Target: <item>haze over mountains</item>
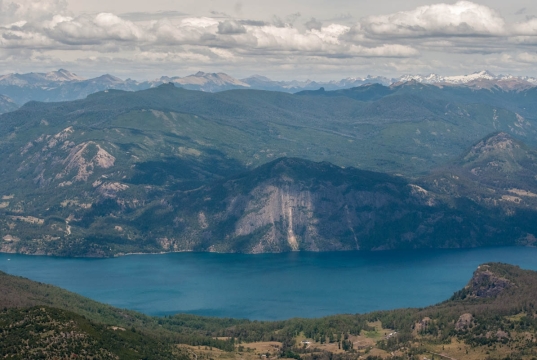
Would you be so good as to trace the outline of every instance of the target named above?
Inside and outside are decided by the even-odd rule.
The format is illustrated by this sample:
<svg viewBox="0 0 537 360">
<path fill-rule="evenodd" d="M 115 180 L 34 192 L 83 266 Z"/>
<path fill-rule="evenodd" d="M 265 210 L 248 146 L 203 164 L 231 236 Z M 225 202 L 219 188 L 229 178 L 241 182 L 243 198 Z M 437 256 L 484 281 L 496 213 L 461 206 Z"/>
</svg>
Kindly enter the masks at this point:
<svg viewBox="0 0 537 360">
<path fill-rule="evenodd" d="M 495 75 L 487 71 L 483 71 L 468 75 L 456 76 L 443 76 L 432 74 L 426 76 L 414 75 L 404 75 L 398 78 L 389 78 L 377 76 L 355 77 L 330 81 L 319 81 L 305 80 L 275 81 L 260 75 L 256 75 L 243 79 L 236 79 L 224 73 L 208 73 L 200 72 L 184 77 L 173 77 L 163 76 L 158 79 L 148 81 L 124 80 L 109 74 L 90 79 L 86 79 L 64 69 L 45 73 L 7 74 L 0 77 L 0 94 L 10 99 L 11 105 L 6 105 L 4 100 L 0 100 L 0 114 L 13 110 L 13 103 L 19 106 L 31 100 L 52 102 L 82 99 L 93 93 L 109 89 L 136 91 L 154 87 L 171 82 L 180 87 L 187 89 L 214 92 L 236 89 L 251 89 L 277 91 L 293 93 L 305 90 L 317 90 L 322 87 L 326 90 L 348 89 L 368 84 L 380 84 L 388 86 L 413 81 L 426 84 L 434 84 L 440 86 L 463 86 L 476 89 L 484 88 L 489 89 L 497 88 L 509 91 L 518 91 L 537 86 L 537 79 L 530 77 L 520 77 L 508 75 Z"/>
<path fill-rule="evenodd" d="M 0 250 L 10 252 L 80 256 L 108 256 L 124 252 L 197 251 L 241 252 L 249 253 L 306 250 L 310 251 L 444 247 L 467 247 L 497 244 L 530 244 L 535 241 L 536 183 L 537 87 L 517 91 L 478 89 L 465 86 L 442 86 L 408 82 L 389 86 L 374 84 L 349 89 L 304 91 L 295 94 L 244 89 L 212 93 L 182 89 L 168 83 L 139 92 L 109 90 L 90 95 L 86 99 L 57 103 L 29 102 L 20 109 L 0 116 L 1 194 Z"/>
</svg>

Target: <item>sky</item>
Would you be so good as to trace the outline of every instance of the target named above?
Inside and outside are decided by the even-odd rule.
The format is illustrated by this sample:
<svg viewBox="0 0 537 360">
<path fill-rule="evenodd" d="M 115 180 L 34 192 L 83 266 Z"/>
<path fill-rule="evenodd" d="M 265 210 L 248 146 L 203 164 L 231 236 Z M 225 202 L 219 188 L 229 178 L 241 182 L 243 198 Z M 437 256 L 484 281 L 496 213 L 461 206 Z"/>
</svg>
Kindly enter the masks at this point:
<svg viewBox="0 0 537 360">
<path fill-rule="evenodd" d="M 248 0 L 143 0 L 0 0 L 0 74 L 49 71 L 64 68 L 86 77 L 109 73 L 124 78 L 143 80 L 163 76 L 184 76 L 200 71 L 223 72 L 240 79 L 257 73 L 278 80 L 337 80 L 348 77 L 381 76 L 395 77 L 405 74 L 419 74 L 462 75 L 485 69 L 497 74 L 537 76 L 537 2 L 526 0 L 429 1 L 425 0 L 274 0 L 268 1 Z"/>
</svg>

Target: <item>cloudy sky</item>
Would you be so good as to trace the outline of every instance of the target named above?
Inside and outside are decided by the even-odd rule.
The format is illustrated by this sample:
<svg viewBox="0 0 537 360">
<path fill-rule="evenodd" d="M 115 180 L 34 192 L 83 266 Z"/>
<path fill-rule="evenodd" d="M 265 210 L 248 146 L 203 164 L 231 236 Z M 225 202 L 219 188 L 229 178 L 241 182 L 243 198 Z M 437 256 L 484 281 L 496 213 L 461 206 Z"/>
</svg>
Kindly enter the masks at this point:
<svg viewBox="0 0 537 360">
<path fill-rule="evenodd" d="M 143 0 L 0 0 L 0 73 L 42 71 L 65 68 L 84 76 L 112 73 L 123 78 L 150 79 L 163 75 L 187 75 L 197 71 L 225 72 L 239 78 L 261 73 L 275 79 L 307 79 L 324 80 L 371 75 L 398 76 L 404 74 L 427 74 L 433 72 L 443 75 L 464 74 L 486 69 L 496 73 L 537 76 L 537 2 L 528 0 L 487 0 L 438 2 L 425 0 L 270 0 Z"/>
</svg>

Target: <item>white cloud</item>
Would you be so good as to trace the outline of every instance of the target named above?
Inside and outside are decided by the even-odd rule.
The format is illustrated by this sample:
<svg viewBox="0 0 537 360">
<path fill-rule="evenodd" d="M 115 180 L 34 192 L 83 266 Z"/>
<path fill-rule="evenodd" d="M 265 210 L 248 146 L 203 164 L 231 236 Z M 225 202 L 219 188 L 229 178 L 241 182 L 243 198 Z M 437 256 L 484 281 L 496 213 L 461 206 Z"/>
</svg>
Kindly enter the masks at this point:
<svg viewBox="0 0 537 360">
<path fill-rule="evenodd" d="M 218 33 L 221 34 L 239 34 L 246 33 L 247 31 L 245 27 L 243 25 L 236 21 L 229 20 L 225 20 L 225 21 L 219 23 L 218 26 Z"/>
<path fill-rule="evenodd" d="M 443 3 L 419 7 L 413 10 L 400 12 L 388 15 L 366 17 L 361 24 L 361 29 L 371 35 L 410 36 L 433 36 L 488 35 L 502 35 L 506 33 L 505 21 L 498 12 L 486 6 L 467 1 L 460 1 L 454 4 L 447 4 Z"/>
<path fill-rule="evenodd" d="M 535 64 L 537 63 L 537 53 L 532 53 L 524 52 L 519 54 L 518 54 L 516 58 L 518 61 L 526 63 Z"/>
<path fill-rule="evenodd" d="M 52 14 L 64 13 L 67 8 L 67 2 L 63 0 L 0 0 L 0 24 L 4 25 L 12 23 L 20 20 L 29 21 L 37 20 L 48 17 Z"/>
<path fill-rule="evenodd" d="M 145 36 L 143 30 L 130 21 L 124 20 L 113 14 L 107 13 L 101 13 L 93 17 L 82 16 L 75 19 L 59 15 L 54 16 L 50 22 L 47 22 L 44 28 L 46 34 L 52 39 L 64 44 L 80 45 L 81 44 L 98 44 L 109 41 L 117 41 L 121 42 L 130 41 L 136 41 L 141 39 Z"/>
<path fill-rule="evenodd" d="M 533 18 L 523 22 L 515 24 L 514 25 L 513 27 L 515 34 L 520 35 L 537 35 L 537 18 Z"/>
<path fill-rule="evenodd" d="M 351 29 L 347 26 L 336 24 L 332 24 L 325 27 L 321 27 L 318 29 L 310 29 L 310 33 L 320 38 L 324 42 L 332 44 L 339 44 L 340 42 L 339 37 L 345 34 Z"/>
<path fill-rule="evenodd" d="M 419 55 L 419 52 L 415 49 L 409 46 L 402 45 L 396 44 L 393 45 L 389 44 L 379 46 L 370 48 L 360 47 L 356 47 L 357 54 L 364 56 L 375 57 L 413 57 Z"/>
<path fill-rule="evenodd" d="M 523 22 L 508 24 L 499 13 L 490 7 L 467 1 L 461 1 L 449 4 L 440 3 L 385 15 L 368 16 L 349 26 L 348 20 L 311 20 L 306 24 L 291 25 L 300 14 L 270 23 L 259 20 L 217 16 L 207 17 L 186 16 L 176 12 L 171 15 L 122 17 L 112 13 L 84 14 L 75 15 L 68 13 L 65 0 L 0 0 L 0 47 L 8 54 L 0 64 L 6 64 L 16 56 L 32 61 L 40 57 L 53 63 L 59 56 L 49 56 L 52 52 L 63 51 L 61 58 L 67 56 L 81 62 L 86 59 L 92 64 L 99 60 L 109 66 L 119 63 L 161 64 L 165 63 L 216 66 L 270 66 L 283 69 L 308 63 L 313 67 L 335 69 L 339 66 L 349 68 L 363 60 L 373 68 L 377 65 L 392 69 L 415 67 L 425 68 L 427 64 L 441 64 L 448 69 L 451 59 L 458 58 L 473 64 L 477 62 L 476 54 L 508 54 L 517 61 L 529 63 L 537 43 L 537 19 L 528 19 Z M 385 60 L 369 61 L 371 57 Z"/>
</svg>

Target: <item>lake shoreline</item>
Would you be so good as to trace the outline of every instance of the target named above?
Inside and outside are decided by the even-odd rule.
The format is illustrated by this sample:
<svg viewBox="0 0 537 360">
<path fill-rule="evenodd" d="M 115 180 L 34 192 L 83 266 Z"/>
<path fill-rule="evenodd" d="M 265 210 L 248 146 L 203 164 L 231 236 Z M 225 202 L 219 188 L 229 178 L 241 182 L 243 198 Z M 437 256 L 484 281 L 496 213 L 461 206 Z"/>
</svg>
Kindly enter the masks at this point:
<svg viewBox="0 0 537 360">
<path fill-rule="evenodd" d="M 469 278 L 478 265 L 489 262 L 504 262 L 537 271 L 537 248 L 521 247 L 493 247 L 495 248 L 402 250 L 373 252 L 358 251 L 348 252 L 301 252 L 251 255 L 189 252 L 172 252 L 151 256 L 147 253 L 101 259 L 30 256 L 18 254 L 0 254 L 0 270 L 13 275 L 26 277 L 32 280 L 55 285 L 90 298 L 116 307 L 134 310 L 150 315 L 161 316 L 176 313 L 188 313 L 206 316 L 245 318 L 256 320 L 277 320 L 295 317 L 315 318 L 342 313 L 362 313 L 406 307 L 423 307 L 443 301 L 465 286 Z"/>
<path fill-rule="evenodd" d="M 159 255 L 187 253 L 200 254 L 214 254 L 245 255 L 254 256 L 303 253 L 319 254 L 338 253 L 374 253 L 397 252 L 412 252 L 435 251 L 446 251 L 465 250 L 484 249 L 507 248 L 537 248 L 537 245 L 529 244 L 523 245 L 509 245 L 487 246 L 474 247 L 456 248 L 427 248 L 405 249 L 396 249 L 348 250 L 310 251 L 305 250 L 301 251 L 270 252 L 254 253 L 230 252 L 208 251 L 184 250 L 152 252 L 141 252 L 116 253 L 109 256 L 65 256 L 54 254 L 32 253 L 5 251 L 0 251 L 0 254 L 8 254 L 40 257 L 83 259 L 106 259 L 119 258 L 127 256 L 142 255 Z"/>
</svg>

